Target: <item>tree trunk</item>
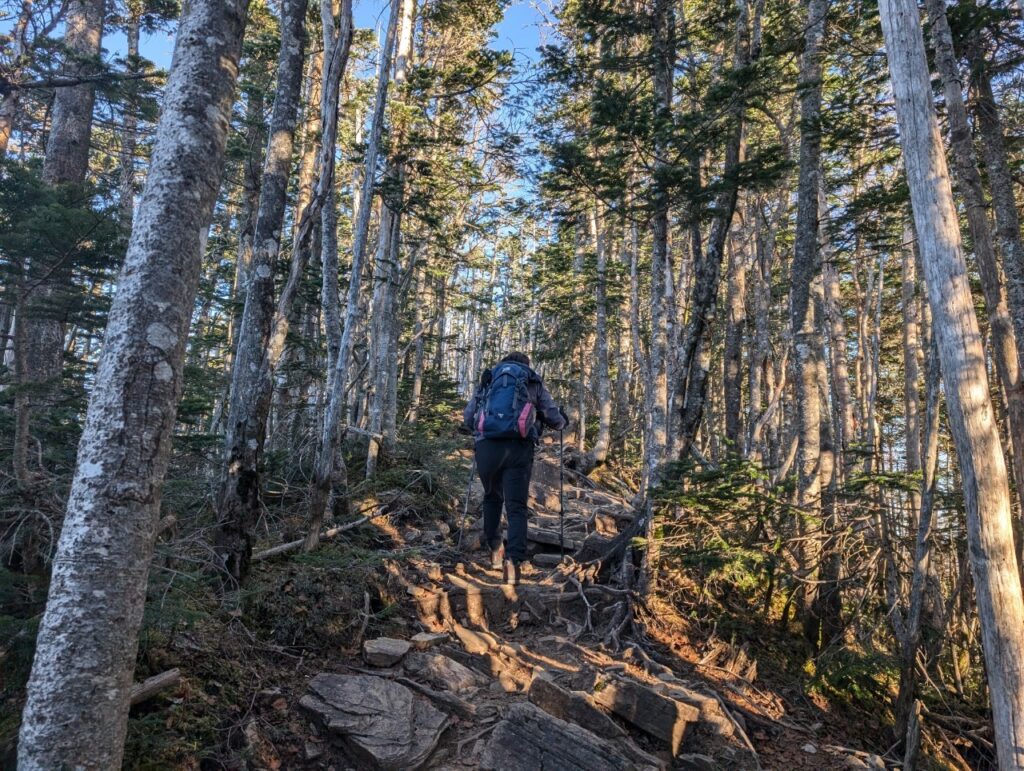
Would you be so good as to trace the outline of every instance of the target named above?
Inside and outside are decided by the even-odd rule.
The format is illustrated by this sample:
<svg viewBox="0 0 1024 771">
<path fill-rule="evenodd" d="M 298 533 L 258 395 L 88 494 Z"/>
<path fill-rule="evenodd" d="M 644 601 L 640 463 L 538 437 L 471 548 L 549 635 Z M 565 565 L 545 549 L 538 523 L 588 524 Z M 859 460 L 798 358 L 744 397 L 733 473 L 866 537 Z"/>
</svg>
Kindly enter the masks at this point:
<svg viewBox="0 0 1024 771">
<path fill-rule="evenodd" d="M 385 41 L 380 54 L 380 62 L 371 128 L 366 151 L 365 174 L 362 182 L 361 201 L 353 233 L 351 270 L 347 296 L 346 315 L 333 375 L 329 372 L 327 402 L 310 490 L 310 506 L 307 536 L 304 548 L 308 551 L 316 547 L 332 488 L 332 480 L 340 439 L 339 425 L 346 402 L 346 394 L 355 322 L 358 317 L 366 242 L 368 235 L 375 167 L 380 145 L 390 76 L 390 64 L 395 43 L 400 7 L 398 3 L 393 3 Z"/>
<path fill-rule="evenodd" d="M 274 314 L 274 280 L 284 221 L 302 81 L 307 0 L 285 0 L 282 5 L 281 40 L 277 72 L 277 83 L 253 239 L 252 256 L 232 375 L 225 443 L 225 459 L 217 505 L 218 529 L 215 548 L 219 564 L 230 582 L 236 584 L 245 578 L 252 549 L 252 529 L 260 514 L 260 464 L 272 391 L 271 373 L 263 363 Z"/>
<path fill-rule="evenodd" d="M 596 283 L 595 287 L 596 309 L 595 335 L 596 396 L 598 408 L 598 434 L 593 447 L 583 458 L 582 471 L 587 474 L 597 466 L 604 464 L 607 458 L 611 441 L 612 400 L 609 361 L 607 279 L 608 250 L 607 235 L 603 219 L 599 215 L 595 204 L 588 212 L 590 236 L 596 251 Z"/>
<path fill-rule="evenodd" d="M 42 263 L 32 266 L 26 281 L 27 289 L 20 298 L 16 315 L 16 380 L 19 386 L 15 398 L 14 467 L 19 484 L 30 485 L 34 477 L 29 469 L 29 447 L 36 417 L 56 401 L 63 368 L 64 325 L 56 307 L 72 279 L 69 267 L 57 254 Z M 42 170 L 43 180 L 50 185 L 83 185 L 87 176 L 95 89 L 91 83 L 56 89 L 51 115 L 51 124 Z M 92 75 L 101 51 L 104 17 L 104 0 L 72 0 L 66 8 L 64 43 L 67 53 L 61 75 L 71 78 Z"/>
<path fill-rule="evenodd" d="M 693 236 L 694 279 L 689 309 L 690 320 L 683 335 L 678 356 L 678 376 L 675 383 L 675 403 L 679 413 L 678 442 L 676 447 L 679 457 L 687 457 L 702 420 L 707 383 L 710 328 L 716 312 L 722 262 L 738 196 L 738 183 L 736 176 L 743 153 L 744 120 L 746 107 L 744 94 L 741 90 L 734 98 L 730 111 L 730 122 L 722 174 L 724 188 L 717 197 L 706 247 L 701 248 L 699 233 Z M 734 72 L 744 72 L 751 63 L 749 4 L 747 0 L 737 0 L 736 32 L 732 66 Z"/>
<path fill-rule="evenodd" d="M 119 158 L 120 166 L 119 197 L 120 219 L 126 232 L 130 232 L 133 214 L 135 189 L 135 157 L 137 140 L 138 114 L 139 105 L 135 95 L 134 84 L 129 84 L 130 95 L 125 102 Z M 128 2 L 128 18 L 126 22 L 127 58 L 127 71 L 132 74 L 138 74 L 141 7 Z"/>
<path fill-rule="evenodd" d="M 668 384 L 667 380 L 668 350 L 667 326 L 670 309 L 666 307 L 666 273 L 667 269 L 670 203 L 668 188 L 669 162 L 668 157 L 673 124 L 672 110 L 673 76 L 675 65 L 675 17 L 671 0 L 656 0 L 652 20 L 653 32 L 653 59 L 655 148 L 652 210 L 651 321 L 652 328 L 647 370 L 646 407 L 648 419 L 645 443 L 642 488 L 646 495 L 650 486 L 657 483 L 657 469 L 664 462 L 668 444 Z M 653 535 L 653 523 L 647 518 L 648 536 Z"/>
<path fill-rule="evenodd" d="M 821 643 L 821 620 L 818 610 L 818 570 L 825 535 L 822 531 L 821 420 L 820 385 L 819 380 L 823 319 L 817 319 L 817 306 L 812 297 L 812 285 L 820 280 L 820 263 L 818 251 L 821 142 L 820 128 L 822 60 L 822 47 L 827 9 L 826 0 L 806 0 L 804 46 L 799 77 L 801 131 L 797 213 L 794 254 L 791 266 L 790 317 L 793 338 L 798 442 L 797 459 L 797 504 L 807 535 L 803 545 L 803 562 L 809 580 L 805 593 L 808 612 L 804 620 L 804 635 L 815 651 Z"/>
<path fill-rule="evenodd" d="M 724 348 L 724 376 L 723 380 L 725 425 L 725 437 L 728 445 L 727 452 L 738 455 L 742 452 L 743 438 L 742 411 L 743 351 L 742 347 L 744 331 L 746 324 L 746 281 L 747 257 L 744 250 L 734 241 L 730 252 L 727 301 L 728 309 Z"/>
<path fill-rule="evenodd" d="M 21 10 L 10 35 L 12 46 L 10 61 L 11 69 L 7 75 L 12 82 L 20 78 L 29 63 L 30 51 L 27 37 L 29 25 L 32 20 L 34 0 L 23 0 Z M 16 89 L 8 92 L 0 103 L 0 160 L 6 155 L 10 140 L 20 109 L 21 91 Z"/>
<path fill-rule="evenodd" d="M 406 151 L 405 122 L 397 116 L 393 139 L 392 156 L 385 172 L 386 182 L 379 233 L 378 257 L 375 264 L 370 337 L 370 388 L 369 431 L 375 435 L 383 435 L 384 443 L 390 446 L 395 440 L 394 430 L 388 430 L 389 405 L 392 401 L 392 383 L 397 387 L 397 362 L 391 354 L 396 345 L 398 307 L 396 301 L 402 273 L 399 263 L 405 171 L 400 155 Z M 399 95 L 406 84 L 413 51 L 412 47 L 415 25 L 416 0 L 401 0 L 401 15 L 393 78 L 395 90 Z M 368 447 L 366 470 L 367 479 L 374 475 L 381 447 L 372 435 Z"/>
<path fill-rule="evenodd" d="M 1007 475 L 990 398 L 984 351 L 976 317 L 960 240 L 959 225 L 933 105 L 918 9 L 913 0 L 881 0 L 880 9 L 907 177 L 945 385 L 949 422 L 959 461 L 967 515 L 967 537 L 974 578 L 999 765 L 1008 769 L 1024 766 L 1024 604 L 1014 548 Z"/>
<path fill-rule="evenodd" d="M 942 79 L 957 185 L 964 200 L 968 224 L 989 317 L 992 355 L 1005 398 L 1011 448 L 1012 468 L 1018 496 L 1024 493 L 1024 383 L 1021 378 L 1019 350 L 1007 302 L 1005 283 L 995 252 L 982 183 L 961 86 L 961 78 L 943 0 L 927 0 L 926 6 L 931 25 L 936 67 Z M 1018 526 L 1016 542 L 1020 559 L 1021 534 Z M 985 135 L 985 141 L 997 141 L 992 135 Z M 1016 219 L 1016 206 L 1014 202 L 1012 217 Z M 1008 257 L 1013 258 L 1012 246 Z"/>
<path fill-rule="evenodd" d="M 120 769 L 149 567 L 157 534 L 161 492 L 181 387 L 184 356 L 207 230 L 220 182 L 233 93 L 247 10 L 246 2 L 199 1 L 186 5 L 180 24 L 153 155 L 106 331 L 103 351 L 78 452 L 77 466 L 53 570 L 47 606 L 40 628 L 18 745 L 19 767 L 26 770 L 63 768 L 69 762 L 84 769 Z"/>
</svg>

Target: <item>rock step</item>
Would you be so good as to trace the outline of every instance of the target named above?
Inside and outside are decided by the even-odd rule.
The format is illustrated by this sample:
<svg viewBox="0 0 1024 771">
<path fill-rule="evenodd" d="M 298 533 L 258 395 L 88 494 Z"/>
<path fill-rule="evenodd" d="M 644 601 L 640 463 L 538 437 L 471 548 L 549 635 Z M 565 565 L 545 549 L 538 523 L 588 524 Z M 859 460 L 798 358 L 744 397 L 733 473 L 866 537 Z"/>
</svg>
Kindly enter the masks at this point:
<svg viewBox="0 0 1024 771">
<path fill-rule="evenodd" d="M 508 709 L 503 720 L 496 726 L 484 749 L 479 766 L 482 771 L 535 771 L 539 769 L 557 769 L 561 771 L 632 771 L 639 767 L 611 742 L 573 724 L 552 716 L 530 703 L 516 703 Z"/>
<path fill-rule="evenodd" d="M 362 768 L 386 771 L 421 768 L 436 748 L 449 723 L 449 717 L 438 710 L 425 698 L 414 693 L 411 689 L 382 677 L 320 673 L 309 682 L 310 691 L 300 701 L 300 705 L 311 714 L 334 743 L 342 746 L 348 755 Z"/>
</svg>

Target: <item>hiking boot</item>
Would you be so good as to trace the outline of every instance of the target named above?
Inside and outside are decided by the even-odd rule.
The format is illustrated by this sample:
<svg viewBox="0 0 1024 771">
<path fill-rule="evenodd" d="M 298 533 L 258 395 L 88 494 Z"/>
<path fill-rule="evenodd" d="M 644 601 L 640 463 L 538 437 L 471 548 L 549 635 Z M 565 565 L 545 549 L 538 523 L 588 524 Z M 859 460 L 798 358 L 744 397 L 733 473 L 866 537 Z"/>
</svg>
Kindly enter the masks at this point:
<svg viewBox="0 0 1024 771">
<path fill-rule="evenodd" d="M 491 569 L 496 570 L 503 570 L 504 554 L 503 545 L 500 543 L 490 549 L 490 555 Z"/>
<path fill-rule="evenodd" d="M 511 586 L 518 586 L 522 577 L 522 563 L 509 560 L 504 562 L 504 572 L 503 579 L 505 584 Z"/>
</svg>

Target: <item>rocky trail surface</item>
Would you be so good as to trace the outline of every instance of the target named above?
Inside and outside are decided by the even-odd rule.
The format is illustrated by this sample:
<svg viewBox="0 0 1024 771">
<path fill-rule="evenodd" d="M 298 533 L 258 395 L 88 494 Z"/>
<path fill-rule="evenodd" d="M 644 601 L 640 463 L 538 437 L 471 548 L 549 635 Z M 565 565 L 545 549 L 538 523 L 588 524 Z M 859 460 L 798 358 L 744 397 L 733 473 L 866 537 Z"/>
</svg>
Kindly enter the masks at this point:
<svg viewBox="0 0 1024 771">
<path fill-rule="evenodd" d="M 756 665 L 726 644 L 703 655 L 701 665 L 729 676 L 714 680 L 662 645 L 636 642 L 632 593 L 617 583 L 609 554 L 621 553 L 634 513 L 625 499 L 583 477 L 566 478 L 565 558 L 559 549 L 558 462 L 550 450 L 538 456 L 531 493 L 534 515 L 529 526 L 532 560 L 519 586 L 507 586 L 479 548 L 479 520 L 467 528 L 461 550 L 454 549 L 459 533 L 454 529 L 445 547 L 393 563 L 404 589 L 410 630 L 407 640 L 391 637 L 364 640 L 360 654 L 310 678 L 294 709 L 309 731 L 304 744 L 304 767 L 343 769 L 489 769 L 505 771 L 593 771 L 633 769 L 886 768 L 878 756 L 835 746 L 822 722 L 803 724 L 773 695 L 754 686 Z M 471 496 L 470 520 L 481 499 L 478 488 Z"/>
</svg>

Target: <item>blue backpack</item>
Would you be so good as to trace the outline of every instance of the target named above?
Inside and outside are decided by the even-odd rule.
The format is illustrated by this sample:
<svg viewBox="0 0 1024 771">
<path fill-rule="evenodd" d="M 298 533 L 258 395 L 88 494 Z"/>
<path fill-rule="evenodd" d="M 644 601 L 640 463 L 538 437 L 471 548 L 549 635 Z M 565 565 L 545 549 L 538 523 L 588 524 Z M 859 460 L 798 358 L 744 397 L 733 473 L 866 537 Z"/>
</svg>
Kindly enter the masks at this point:
<svg viewBox="0 0 1024 771">
<path fill-rule="evenodd" d="M 480 396 L 474 426 L 478 435 L 486 439 L 525 438 L 530 437 L 536 418 L 536 408 L 529 396 L 528 385 L 531 373 L 529 369 L 515 362 L 503 362 L 492 370 L 490 383 Z"/>
</svg>

